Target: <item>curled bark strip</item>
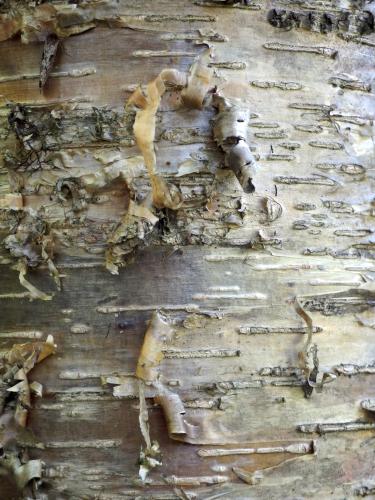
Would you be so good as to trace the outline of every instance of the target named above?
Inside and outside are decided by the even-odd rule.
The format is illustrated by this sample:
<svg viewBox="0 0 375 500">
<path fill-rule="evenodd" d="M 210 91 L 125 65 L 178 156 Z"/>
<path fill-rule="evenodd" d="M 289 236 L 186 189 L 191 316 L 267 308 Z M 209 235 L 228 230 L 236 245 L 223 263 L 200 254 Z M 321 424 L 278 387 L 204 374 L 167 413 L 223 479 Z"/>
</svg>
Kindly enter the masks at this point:
<svg viewBox="0 0 375 500">
<path fill-rule="evenodd" d="M 2 452 L 0 456 L 0 473 L 2 468 L 10 472 L 13 476 L 18 487 L 21 492 L 30 481 L 41 478 L 42 464 L 41 460 L 26 460 L 26 454 L 21 461 L 19 450 L 15 450 L 14 442 L 23 448 L 31 445 L 41 447 L 41 443 L 37 443 L 32 433 L 26 428 L 28 411 L 31 406 L 31 391 L 35 390 L 41 395 L 42 386 L 36 382 L 29 385 L 27 376 L 30 370 L 38 363 L 55 352 L 56 348 L 52 336 L 48 336 L 45 342 L 40 341 L 13 345 L 13 347 L 1 355 L 0 360 L 0 448 Z"/>
<path fill-rule="evenodd" d="M 237 100 L 233 99 L 229 99 L 219 94 L 215 94 L 213 100 L 213 104 L 218 110 L 218 114 L 216 118 L 213 131 L 215 140 L 225 153 L 225 163 L 235 174 L 244 191 L 248 193 L 255 190 L 252 180 L 255 173 L 255 160 L 247 141 L 247 129 L 251 111 Z"/>
<path fill-rule="evenodd" d="M 185 413 L 185 409 L 183 404 L 178 394 L 168 391 L 164 389 L 155 397 L 155 401 L 162 407 L 166 420 L 169 436 L 178 435 L 186 435 L 186 430 L 183 417 Z"/>
<path fill-rule="evenodd" d="M 47 357 L 56 352 L 56 346 L 52 335 L 48 335 L 47 339 L 43 342 L 39 341 L 30 343 L 18 344 L 14 344 L 12 348 L 6 353 L 3 359 L 9 364 L 17 364 L 18 367 L 22 366 L 26 374 L 38 363 L 45 359 Z"/>
<path fill-rule="evenodd" d="M 150 437 L 149 424 L 147 406 L 145 398 L 144 389 L 144 383 L 141 381 L 139 381 L 139 423 L 141 432 L 146 444 L 146 447 L 149 448 L 151 447 L 151 441 Z"/>
<path fill-rule="evenodd" d="M 27 267 L 25 263 L 21 260 L 14 266 L 19 272 L 19 279 L 20 283 L 23 287 L 27 289 L 30 295 L 30 299 L 39 299 L 47 301 L 52 299 L 54 295 L 49 295 L 40 290 L 29 282 L 25 277 L 27 273 Z"/>
<path fill-rule="evenodd" d="M 272 222 L 276 220 L 281 217 L 283 210 L 283 206 L 272 197 L 267 195 L 264 199 L 264 207 L 266 212 L 267 220 L 268 222 Z"/>
<path fill-rule="evenodd" d="M 144 383 L 141 379 L 139 382 L 139 426 L 141 430 L 142 436 L 146 444 L 146 449 L 141 448 L 139 456 L 139 476 L 143 482 L 145 481 L 150 470 L 162 464 L 161 459 L 160 447 L 157 441 L 151 441 L 150 434 L 150 427 L 148 421 L 148 414 L 144 387 Z"/>
<path fill-rule="evenodd" d="M 31 404 L 31 400 L 30 389 L 25 371 L 22 367 L 14 378 L 21 380 L 17 384 L 7 389 L 8 392 L 15 393 L 18 395 L 17 399 L 17 403 L 15 411 L 14 418 L 16 424 L 22 427 L 26 427 L 28 409 L 30 408 Z"/>
<path fill-rule="evenodd" d="M 179 395 L 171 393 L 159 384 L 153 384 L 158 388 L 159 394 L 154 398 L 162 406 L 166 420 L 168 430 L 168 434 L 171 439 L 190 444 L 199 445 L 204 445 L 208 444 L 219 443 L 223 441 L 222 437 L 217 434 L 212 425 L 212 419 L 214 414 L 208 415 L 203 411 L 196 412 L 192 415 L 188 417 L 184 416 L 185 411 L 184 404 L 180 399 Z M 160 395 L 164 396 L 167 391 L 171 397 L 167 398 L 163 397 L 160 400 Z"/>
<path fill-rule="evenodd" d="M 45 85 L 47 81 L 49 75 L 53 67 L 56 56 L 60 42 L 57 36 L 53 34 L 49 34 L 45 39 L 40 68 L 39 88 L 42 89 Z"/>
<path fill-rule="evenodd" d="M 159 366 L 164 357 L 163 351 L 164 343 L 172 338 L 172 330 L 168 323 L 163 319 L 159 312 L 154 312 L 147 330 L 138 360 L 136 370 L 136 376 L 139 380 L 141 384 L 146 383 L 149 392 L 150 385 L 155 391 L 154 399 L 162 407 L 166 420 L 169 437 L 172 439 L 177 439 L 185 442 L 194 443 L 199 442 L 202 437 L 202 429 L 201 422 L 193 423 L 187 422 L 184 417 L 185 409 L 179 395 L 167 389 L 160 380 L 160 375 Z M 146 436 L 146 425 L 142 423 L 143 427 L 142 434 Z M 141 396 L 146 397 L 143 384 Z M 151 440 L 145 438 L 147 446 Z"/>
<path fill-rule="evenodd" d="M 20 459 L 19 454 L 15 451 L 11 451 L 2 457 L 0 459 L 0 465 L 12 474 L 19 491 L 21 491 L 32 481 L 41 479 L 42 475 L 42 461 L 38 459 L 34 460 L 30 460 L 23 464 Z"/>
<path fill-rule="evenodd" d="M 156 207 L 161 208 L 165 207 L 173 209 L 177 209 L 181 206 L 182 200 L 181 195 L 175 187 L 169 186 L 160 175 L 156 174 L 156 156 L 154 147 L 156 120 L 156 114 L 160 103 L 161 97 L 165 91 L 167 82 L 177 84 L 181 82 L 182 77 L 180 73 L 167 70 L 167 73 L 161 72 L 158 77 L 147 85 L 147 95 L 143 94 L 142 90 L 138 88 L 129 99 L 128 104 L 133 104 L 139 108 L 137 112 L 133 128 L 137 144 L 142 153 L 149 175 L 151 183 L 153 196 L 153 203 Z"/>
<path fill-rule="evenodd" d="M 151 442 L 149 424 L 147 405 L 146 403 L 144 387 L 144 382 L 140 380 L 139 383 L 139 423 L 141 432 L 146 445 L 145 449 L 141 448 L 139 462 L 140 466 L 139 471 L 139 475 L 142 481 L 144 482 L 150 470 L 158 466 L 162 465 L 160 457 L 160 448 L 158 442 L 156 441 Z"/>
<path fill-rule="evenodd" d="M 162 350 L 164 342 L 170 339 L 172 334 L 172 330 L 166 321 L 161 316 L 158 312 L 154 312 L 147 330 L 138 360 L 136 371 L 136 376 L 140 379 L 146 382 L 153 382 L 157 380 L 158 376 L 158 368 L 164 356 Z"/>
<path fill-rule="evenodd" d="M 167 184 L 161 176 L 157 174 L 156 167 L 157 163 L 154 145 L 156 122 L 156 115 L 162 97 L 168 87 L 183 88 L 181 95 L 183 101 L 188 107 L 202 108 L 204 98 L 208 91 L 212 75 L 212 71 L 207 68 L 205 60 L 208 56 L 206 52 L 202 57 L 197 60 L 192 66 L 189 77 L 175 69 L 164 69 L 154 81 L 148 83 L 146 95 L 139 86 L 129 98 L 127 105 L 135 105 L 138 108 L 133 128 L 137 144 L 142 153 L 152 186 L 153 204 L 158 208 L 168 208 L 176 210 L 182 205 L 182 195 L 175 186 Z"/>
<path fill-rule="evenodd" d="M 51 257 L 53 244 L 53 239 L 51 235 L 48 235 L 43 238 L 41 246 L 41 255 L 44 260 L 47 264 L 50 274 L 53 278 L 55 282 L 57 289 L 61 292 L 61 281 L 60 274 L 53 261 Z"/>
<path fill-rule="evenodd" d="M 293 301 L 294 308 L 299 316 L 305 321 L 307 328 L 307 338 L 303 350 L 299 352 L 299 356 L 305 376 L 306 382 L 303 387 L 306 399 L 307 398 L 311 397 L 314 387 L 319 393 L 322 389 L 324 384 L 332 382 L 336 377 L 332 372 L 319 372 L 318 346 L 312 342 L 313 328 L 313 323 L 311 318 L 299 303 L 297 298 L 295 297 Z"/>
<path fill-rule="evenodd" d="M 313 324 L 311 318 L 301 306 L 296 297 L 294 300 L 294 307 L 297 313 L 305 322 L 307 326 L 307 338 L 303 350 L 299 352 L 299 356 L 306 380 L 305 384 L 303 387 L 306 399 L 310 397 L 313 391 L 313 386 L 311 382 L 316 380 L 319 368 L 319 362 L 317 354 L 317 345 L 312 343 Z"/>
<path fill-rule="evenodd" d="M 203 108 L 204 99 L 208 92 L 210 87 L 213 74 L 213 70 L 208 67 L 211 55 L 210 51 L 208 48 L 193 64 L 190 69 L 188 78 L 187 87 L 182 90 L 181 97 L 184 104 L 188 107 L 199 109 Z"/>
<path fill-rule="evenodd" d="M 60 275 L 53 261 L 54 239 L 54 232 L 39 214 L 33 216 L 28 210 L 24 210 L 19 213 L 17 224 L 9 235 L 3 241 L 5 247 L 9 252 L 11 256 L 18 259 L 13 269 L 18 270 L 20 284 L 28 290 L 30 299 L 51 300 L 53 296 L 45 293 L 39 290 L 26 279 L 27 272 L 29 268 L 35 268 L 42 264 L 47 264 L 49 271 L 60 291 L 61 287 Z"/>
<path fill-rule="evenodd" d="M 304 348 L 304 352 L 307 352 L 308 349 L 311 344 L 312 340 L 313 328 L 313 323 L 311 318 L 302 307 L 298 301 L 299 300 L 295 297 L 293 302 L 294 306 L 295 309 L 297 313 L 305 322 L 307 326 L 307 337 Z"/>
</svg>

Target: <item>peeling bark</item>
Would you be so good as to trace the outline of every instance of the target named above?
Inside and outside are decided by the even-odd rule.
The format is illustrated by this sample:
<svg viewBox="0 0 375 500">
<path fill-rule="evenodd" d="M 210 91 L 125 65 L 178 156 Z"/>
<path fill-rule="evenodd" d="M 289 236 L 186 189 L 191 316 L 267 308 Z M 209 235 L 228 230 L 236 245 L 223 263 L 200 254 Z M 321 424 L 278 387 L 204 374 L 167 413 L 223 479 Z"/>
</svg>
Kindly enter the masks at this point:
<svg viewBox="0 0 375 500">
<path fill-rule="evenodd" d="M 255 188 L 252 180 L 255 174 L 255 160 L 247 142 L 247 128 L 250 116 L 250 110 L 246 108 L 239 102 L 232 102 L 219 94 L 214 97 L 214 104 L 218 109 L 218 115 L 215 120 L 214 131 L 215 140 L 225 153 L 225 158 L 227 166 L 234 172 L 239 182 L 246 193 L 253 192 Z"/>
<path fill-rule="evenodd" d="M 338 499 L 374 495 L 373 450 L 374 416 L 374 203 L 373 199 L 374 103 L 371 78 L 374 55 L 374 9 L 369 2 L 355 0 L 192 1 L 188 0 L 64 2 L 0 1 L 0 216 L 2 281 L 0 335 L 1 340 L 2 436 L 6 452 L 1 458 L 0 497 L 135 498 L 285 498 L 289 495 Z M 59 345 L 59 354 L 29 370 L 48 331 Z"/>
<path fill-rule="evenodd" d="M 42 396 L 42 386 L 35 381 L 29 384 L 27 375 L 36 364 L 55 352 L 56 347 L 52 336 L 48 336 L 45 342 L 38 342 L 23 344 L 14 344 L 10 350 L 2 354 L 0 361 L 1 378 L 0 383 L 0 417 L 2 429 L 1 434 L 1 452 L 0 467 L 4 476 L 4 472 L 10 473 L 15 482 L 19 493 L 27 494 L 25 489 L 28 485 L 34 494 L 38 487 L 38 482 L 42 477 L 42 460 L 29 460 L 27 451 L 27 447 L 39 447 L 43 448 L 43 444 L 38 443 L 32 432 L 26 429 L 28 413 L 31 407 L 31 392 L 40 397 Z"/>
</svg>

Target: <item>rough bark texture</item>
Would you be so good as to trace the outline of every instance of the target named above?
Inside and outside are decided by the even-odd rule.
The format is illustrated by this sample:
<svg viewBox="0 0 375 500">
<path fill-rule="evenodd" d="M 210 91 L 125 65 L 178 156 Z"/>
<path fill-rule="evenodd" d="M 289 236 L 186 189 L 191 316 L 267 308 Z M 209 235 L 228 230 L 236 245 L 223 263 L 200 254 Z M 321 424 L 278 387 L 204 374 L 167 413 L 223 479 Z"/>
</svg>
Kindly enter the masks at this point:
<svg viewBox="0 0 375 500">
<path fill-rule="evenodd" d="M 0 172 L 1 247 L 1 350 L 8 354 L 13 343 L 31 343 L 52 335 L 58 351 L 33 369 L 27 380 L 43 383 L 43 398 L 32 397 L 26 426 L 35 437 L 3 437 L 9 421 L 1 417 L 0 497 L 54 499 L 180 498 L 217 499 L 350 498 L 375 495 L 374 446 L 375 373 L 374 198 L 374 118 L 373 63 L 375 54 L 374 7 L 371 1 L 338 0 L 314 1 L 204 1 L 178 0 L 35 2 L 5 0 L 0 3 L 0 126 L 2 164 Z M 22 491 L 4 455 L 32 465 L 44 461 L 41 485 L 36 472 Z M 1 366 L 0 401 L 12 411 L 15 403 L 6 392 L 17 362 Z M 154 88 L 158 90 L 146 135 L 138 134 L 135 124 L 144 116 Z M 157 175 L 164 203 L 153 203 L 149 164 Z M 170 86 L 171 73 L 160 81 L 161 71 L 174 68 L 186 76 Z M 201 92 L 198 99 L 190 99 L 189 86 Z M 146 157 L 155 145 L 155 156 L 148 165 Z"/>
</svg>

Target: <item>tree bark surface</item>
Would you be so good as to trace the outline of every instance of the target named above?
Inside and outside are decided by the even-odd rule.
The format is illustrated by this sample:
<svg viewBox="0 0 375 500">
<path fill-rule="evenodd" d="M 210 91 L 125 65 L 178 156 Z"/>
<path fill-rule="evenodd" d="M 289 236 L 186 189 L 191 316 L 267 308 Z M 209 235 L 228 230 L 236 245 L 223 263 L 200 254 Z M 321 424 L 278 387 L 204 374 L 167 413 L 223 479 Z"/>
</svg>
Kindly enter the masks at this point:
<svg viewBox="0 0 375 500">
<path fill-rule="evenodd" d="M 1 249 L 0 338 L 3 353 L 13 345 L 53 336 L 58 351 L 33 369 L 27 379 L 43 384 L 43 398 L 32 397 L 27 424 L 44 448 L 28 447 L 29 458 L 44 461 L 43 475 L 36 499 L 198 498 L 265 499 L 303 498 L 340 499 L 375 495 L 374 448 L 375 375 L 374 158 L 374 8 L 370 2 L 266 0 L 233 2 L 176 0 L 100 2 L 18 2 L 0 9 L 0 128 L 2 163 L 0 170 Z M 152 204 L 150 179 L 132 127 L 139 108 L 125 104 L 139 84 L 143 89 L 167 67 L 191 76 L 194 63 L 206 57 L 207 46 L 211 54 L 205 64 L 213 74 L 201 109 L 195 109 L 182 100 L 181 88 L 167 86 L 156 114 L 155 145 L 157 172 L 183 201 L 177 206 L 159 209 Z M 160 464 L 152 468 L 146 456 L 147 479 L 140 477 L 139 454 L 149 452 L 141 424 L 144 412 L 148 413 L 150 440 L 158 442 Z M 30 494 L 18 490 L 12 476 L 0 475 L 0 498 L 28 498 Z M 21 285 L 20 263 L 25 264 L 26 278 L 39 293 Z M 54 8 L 46 29 L 39 9 Z M 239 142 L 248 160 L 238 167 L 243 157 L 232 150 Z"/>
</svg>

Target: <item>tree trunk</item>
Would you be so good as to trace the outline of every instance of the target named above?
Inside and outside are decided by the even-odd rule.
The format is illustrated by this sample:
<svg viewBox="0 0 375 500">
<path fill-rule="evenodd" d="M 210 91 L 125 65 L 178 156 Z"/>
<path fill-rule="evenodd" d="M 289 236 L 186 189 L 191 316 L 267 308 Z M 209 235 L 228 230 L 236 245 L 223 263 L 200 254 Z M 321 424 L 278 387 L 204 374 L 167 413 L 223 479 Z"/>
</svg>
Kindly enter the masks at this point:
<svg viewBox="0 0 375 500">
<path fill-rule="evenodd" d="M 321 2 L 282 0 L 205 1 L 179 0 L 0 2 L 0 128 L 2 163 L 0 173 L 1 247 L 1 410 L 2 441 L 0 498 L 81 499 L 154 498 L 242 499 L 327 498 L 338 499 L 375 495 L 374 450 L 375 410 L 374 293 L 374 97 L 372 84 L 375 38 L 372 2 L 335 0 Z M 43 397 L 30 396 L 29 391 L 41 392 L 33 380 L 43 384 Z"/>
</svg>

